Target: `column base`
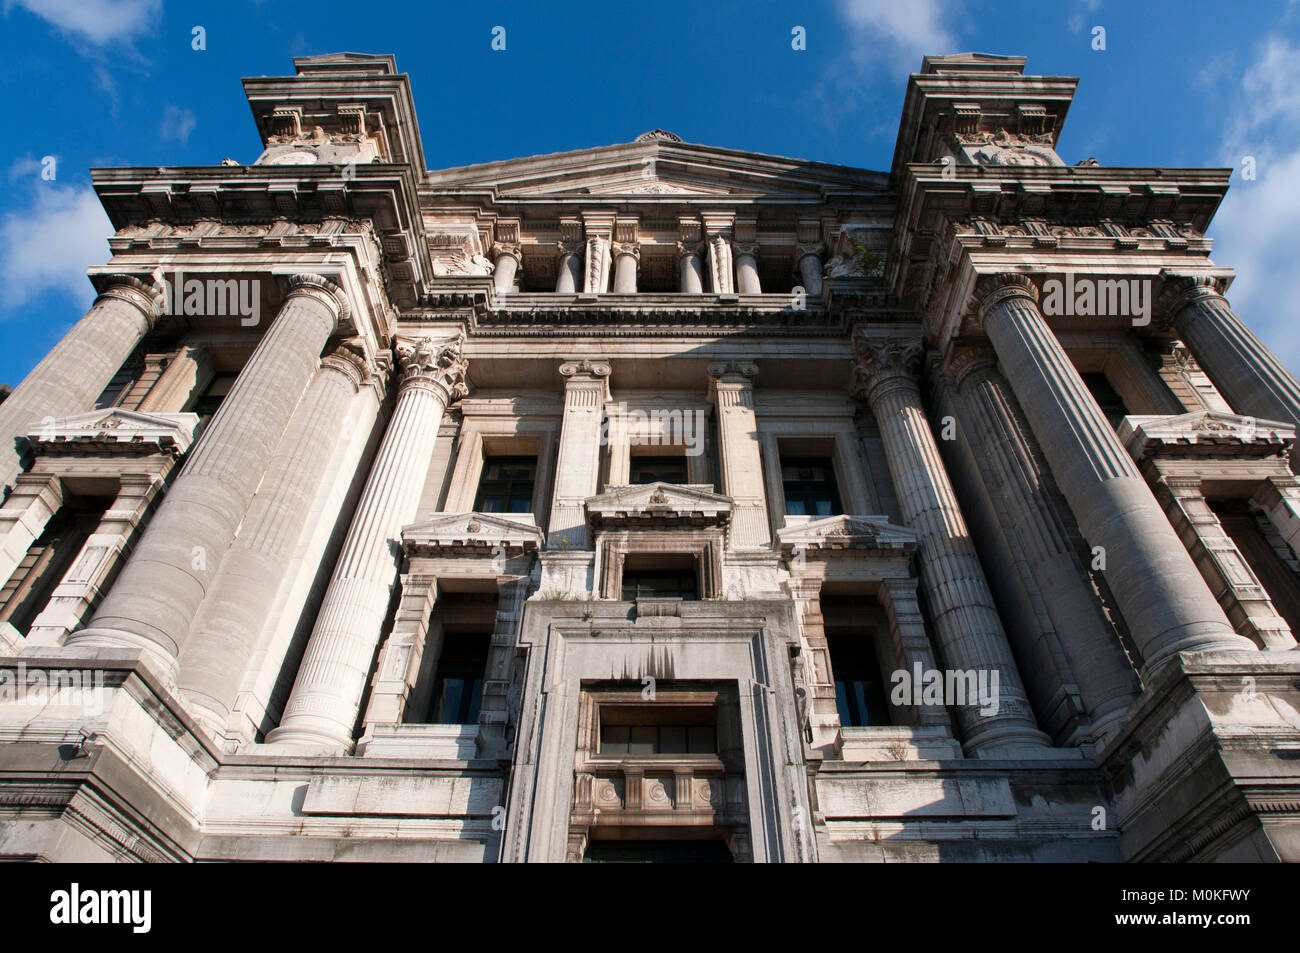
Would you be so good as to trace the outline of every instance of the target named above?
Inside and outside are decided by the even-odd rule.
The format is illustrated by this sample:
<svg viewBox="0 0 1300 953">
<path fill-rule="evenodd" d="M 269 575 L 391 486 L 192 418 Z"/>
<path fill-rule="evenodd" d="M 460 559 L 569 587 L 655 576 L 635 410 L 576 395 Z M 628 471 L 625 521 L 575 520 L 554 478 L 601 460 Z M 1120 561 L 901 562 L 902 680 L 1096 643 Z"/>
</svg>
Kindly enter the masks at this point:
<svg viewBox="0 0 1300 953">
<path fill-rule="evenodd" d="M 316 755 L 326 755 L 345 756 L 352 753 L 355 744 L 351 738 L 344 740 L 324 731 L 314 731 L 309 728 L 295 727 L 291 728 L 277 728 L 267 735 L 264 744 L 259 746 L 260 750 L 273 751 L 282 751 L 286 753 L 310 753 Z"/>
<path fill-rule="evenodd" d="M 80 630 L 69 636 L 62 646 L 33 645 L 33 649 L 45 656 L 55 652 L 60 656 L 85 658 L 106 657 L 122 658 L 136 654 L 143 664 L 171 691 L 176 691 L 177 660 L 152 643 L 142 639 L 135 633 L 115 629 L 97 628 Z"/>
</svg>

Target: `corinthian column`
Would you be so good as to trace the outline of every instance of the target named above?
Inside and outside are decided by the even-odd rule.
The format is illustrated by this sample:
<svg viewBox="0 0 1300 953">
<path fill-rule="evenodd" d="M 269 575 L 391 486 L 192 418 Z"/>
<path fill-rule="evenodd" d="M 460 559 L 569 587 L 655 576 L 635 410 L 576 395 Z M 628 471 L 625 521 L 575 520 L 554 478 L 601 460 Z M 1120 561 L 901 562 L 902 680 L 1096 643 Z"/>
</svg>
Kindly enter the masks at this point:
<svg viewBox="0 0 1300 953">
<path fill-rule="evenodd" d="M 1167 309 L 1182 339 L 1236 413 L 1300 425 L 1300 382 L 1233 311 L 1221 293 L 1219 279 L 1204 275 L 1186 276 L 1168 275 L 1171 284 Z"/>
<path fill-rule="evenodd" d="M 581 360 L 563 363 L 558 370 L 565 379 L 564 407 L 552 505 L 550 510 L 548 544 L 550 548 L 584 550 L 588 548 L 584 501 L 597 493 L 598 486 L 604 406 L 609 396 L 610 364 L 600 361 Z"/>
<path fill-rule="evenodd" d="M 1236 634 L 1203 580 L 1182 543 L 1039 310 L 1035 285 L 1024 275 L 1008 274 L 985 278 L 979 305 L 980 318 L 1023 410 L 1084 535 L 1104 565 L 1106 579 L 1144 658 L 1144 671 L 1149 674 L 1178 652 L 1218 649 L 1255 649 L 1252 642 Z"/>
<path fill-rule="evenodd" d="M 732 498 L 734 503 L 731 521 L 730 544 L 732 548 L 750 548 L 768 545 L 772 539 L 767 515 L 762 464 L 753 399 L 753 379 L 759 371 L 755 364 L 726 362 L 708 365 L 710 384 L 709 391 L 716 408 L 722 493 Z"/>
<path fill-rule="evenodd" d="M 358 390 L 367 372 L 366 358 L 354 346 L 344 344 L 327 354 L 293 415 L 230 550 L 223 559 L 215 581 L 195 617 L 179 657 L 178 685 L 190 711 L 215 732 L 222 732 L 241 686 L 246 668 L 313 507 L 313 496 L 321 491 L 343 437 L 349 402 Z"/>
<path fill-rule="evenodd" d="M 858 337 L 855 392 L 868 402 L 879 427 L 894 487 L 905 523 L 918 532 L 918 562 L 942 662 L 950 670 L 995 674 L 998 678 L 994 705 L 969 700 L 955 707 L 966 750 L 986 756 L 1017 748 L 1048 746 L 1048 738 L 1039 731 L 968 530 L 924 413 L 916 373 L 922 351 L 921 341 L 881 340 Z"/>
<path fill-rule="evenodd" d="M 20 447 L 26 434 L 34 431 L 45 418 L 59 418 L 93 409 L 94 402 L 141 340 L 154 327 L 161 303 L 160 291 L 133 277 L 117 275 L 105 279 L 105 287 L 86 314 L 32 370 L 0 406 L 0 491 L 11 486 L 21 467 Z"/>
<path fill-rule="evenodd" d="M 1061 645 L 1057 650 L 1045 633 L 1022 651 L 1022 659 L 1033 659 L 1031 682 L 1048 705 L 1067 694 L 1069 682 L 1076 683 L 1098 741 L 1120 729 L 1125 711 L 1138 693 L 1137 679 L 1079 560 L 1074 532 L 1063 522 L 1051 475 L 1035 445 L 989 347 L 956 348 L 944 367 L 955 387 L 964 440 L 969 430 L 968 449 L 1002 524 L 1013 531 L 1018 565 L 1029 587 L 1037 594 Z M 1063 673 L 1053 657 L 1062 651 L 1070 668 Z"/>
<path fill-rule="evenodd" d="M 344 751 L 351 749 L 361 699 L 398 579 L 401 529 L 415 518 L 438 431 L 448 402 L 465 394 L 466 361 L 461 356 L 460 338 L 437 346 L 427 340 L 398 344 L 397 357 L 402 378 L 393 415 L 378 451 L 341 550 L 279 727 L 267 737 L 267 742 Z"/>
<path fill-rule="evenodd" d="M 174 678 L 178 651 L 256 490 L 283 432 L 317 366 L 324 343 L 349 310 L 341 291 L 331 282 L 315 274 L 292 277 L 284 303 L 207 428 L 150 523 L 140 543 L 87 628 L 70 636 L 65 644 L 146 649 L 167 677 Z"/>
</svg>

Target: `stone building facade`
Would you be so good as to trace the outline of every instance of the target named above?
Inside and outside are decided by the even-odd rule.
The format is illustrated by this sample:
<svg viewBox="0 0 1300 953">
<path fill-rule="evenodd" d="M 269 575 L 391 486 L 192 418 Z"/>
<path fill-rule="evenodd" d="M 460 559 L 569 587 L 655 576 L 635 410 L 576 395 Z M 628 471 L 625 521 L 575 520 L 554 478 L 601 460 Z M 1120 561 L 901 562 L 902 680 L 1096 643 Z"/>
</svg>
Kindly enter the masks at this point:
<svg viewBox="0 0 1300 953">
<path fill-rule="evenodd" d="M 0 407 L 0 858 L 49 860 L 888 861 L 1300 860 L 1300 487 L 1294 468 L 1300 385 L 1232 311 L 1205 231 L 1228 186 L 1230 171 L 1067 164 L 1055 150 L 1077 80 L 1024 74 L 1024 59 L 973 54 L 927 58 L 907 86 L 892 169 L 878 172 L 696 145 L 659 129 L 620 145 L 429 172 L 407 78 L 390 57 L 341 54 L 295 59 L 296 75 L 243 81 L 265 150 L 253 165 L 95 170 L 94 183 L 115 229 L 92 307 Z"/>
</svg>

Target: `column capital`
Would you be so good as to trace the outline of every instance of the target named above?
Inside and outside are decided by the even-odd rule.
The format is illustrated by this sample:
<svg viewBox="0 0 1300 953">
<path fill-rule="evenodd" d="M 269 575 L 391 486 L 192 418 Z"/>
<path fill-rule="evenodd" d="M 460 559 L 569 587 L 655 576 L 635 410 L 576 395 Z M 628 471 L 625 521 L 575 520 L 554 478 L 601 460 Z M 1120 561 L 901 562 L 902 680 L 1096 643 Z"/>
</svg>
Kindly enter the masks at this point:
<svg viewBox="0 0 1300 953">
<path fill-rule="evenodd" d="M 990 310 L 1003 301 L 1016 297 L 1026 298 L 1036 304 L 1039 299 L 1039 292 L 1037 287 L 1027 274 L 1011 272 L 981 276 L 977 281 L 975 291 L 977 306 L 978 323 L 982 326 Z"/>
<path fill-rule="evenodd" d="M 639 261 L 640 255 L 640 247 L 638 243 L 632 242 L 617 242 L 612 245 L 613 252 L 616 257 L 632 257 Z"/>
<path fill-rule="evenodd" d="M 677 243 L 678 258 L 693 257 L 702 255 L 705 244 L 701 241 L 679 241 Z"/>
<path fill-rule="evenodd" d="M 516 242 L 508 242 L 498 241 L 493 243 L 492 248 L 492 253 L 494 261 L 499 259 L 504 256 L 514 259 L 517 263 L 522 264 L 522 252 L 521 245 Z"/>
<path fill-rule="evenodd" d="M 852 390 L 855 396 L 873 403 L 886 391 L 898 386 L 908 387 L 919 392 L 917 377 L 924 346 L 920 338 L 869 338 L 858 334 L 854 342 L 856 357 Z"/>
<path fill-rule="evenodd" d="M 359 389 L 363 382 L 370 376 L 374 369 L 369 361 L 359 338 L 353 338 L 339 342 L 328 350 L 321 360 L 322 369 L 329 369 L 341 373 L 352 385 L 354 390 Z"/>
<path fill-rule="evenodd" d="M 414 387 L 432 388 L 442 392 L 445 403 L 464 396 L 469 392 L 465 379 L 468 363 L 461 353 L 464 338 L 462 334 L 452 339 L 441 341 L 424 338 L 416 340 L 399 339 L 394 348 L 402 390 Z"/>
<path fill-rule="evenodd" d="M 583 358 L 578 360 L 566 361 L 559 366 L 558 372 L 566 379 L 566 383 L 578 383 L 606 378 L 611 374 L 611 366 L 608 362 Z"/>
<path fill-rule="evenodd" d="M 996 368 L 997 362 L 996 354 L 991 346 L 983 341 L 973 342 L 953 339 L 942 362 L 942 372 L 959 390 L 972 372 L 978 369 Z"/>
<path fill-rule="evenodd" d="M 825 251 L 825 245 L 819 241 L 812 243 L 796 243 L 794 253 L 794 260 L 796 264 L 805 258 L 810 256 L 820 259 L 823 255 Z"/>
<path fill-rule="evenodd" d="M 340 287 L 331 280 L 318 274 L 310 273 L 300 273 L 288 278 L 285 299 L 298 295 L 308 295 L 324 302 L 334 310 L 336 327 L 348 321 L 351 315 L 350 308 L 346 296 Z"/>
<path fill-rule="evenodd" d="M 710 363 L 707 368 L 707 372 L 710 378 L 717 382 L 734 383 L 752 385 L 752 379 L 758 375 L 758 366 L 752 362 L 730 361 Z"/>
<path fill-rule="evenodd" d="M 1166 269 L 1160 272 L 1165 284 L 1159 302 L 1160 310 L 1170 318 L 1174 318 L 1187 306 L 1199 300 L 1223 298 L 1224 282 L 1219 276 L 1203 273 L 1183 273 Z"/>
<path fill-rule="evenodd" d="M 561 256 L 579 256 L 582 254 L 585 244 L 583 240 L 577 240 L 567 241 L 563 240 L 556 243 Z"/>
<path fill-rule="evenodd" d="M 148 323 L 149 330 L 153 329 L 166 306 L 166 300 L 163 292 L 157 285 L 149 283 L 136 276 L 124 274 L 112 274 L 97 279 L 95 283 L 99 291 L 98 298 L 113 298 L 127 302 L 140 310 Z"/>
<path fill-rule="evenodd" d="M 731 247 L 735 257 L 756 257 L 760 246 L 757 242 L 751 243 L 741 243 L 733 240 Z"/>
</svg>

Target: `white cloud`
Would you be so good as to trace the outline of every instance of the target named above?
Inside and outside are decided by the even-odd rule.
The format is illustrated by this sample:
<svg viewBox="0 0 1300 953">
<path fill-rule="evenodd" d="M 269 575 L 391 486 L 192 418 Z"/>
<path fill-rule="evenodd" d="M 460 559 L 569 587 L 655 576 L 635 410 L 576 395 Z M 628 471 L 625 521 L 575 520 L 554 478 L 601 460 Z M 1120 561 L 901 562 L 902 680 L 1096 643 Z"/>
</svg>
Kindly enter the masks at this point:
<svg viewBox="0 0 1300 953">
<path fill-rule="evenodd" d="M 11 310 L 49 290 L 61 291 L 80 301 L 88 299 L 93 293 L 85 274 L 87 267 L 107 261 L 106 241 L 113 229 L 93 190 L 87 186 L 58 186 L 52 183 L 43 183 L 35 188 L 33 202 L 26 208 L 9 213 L 0 222 L 0 308 Z"/>
<path fill-rule="evenodd" d="M 1075 33 L 1080 33 L 1087 24 L 1089 14 L 1096 12 L 1100 6 L 1101 0 L 1077 0 L 1075 8 L 1068 18 L 1067 23 L 1070 30 Z"/>
<path fill-rule="evenodd" d="M 45 20 L 62 33 L 98 46 L 116 42 L 128 42 L 138 35 L 153 32 L 162 15 L 162 0 L 5 0 L 5 14 L 17 6 Z"/>
<path fill-rule="evenodd" d="M 162 140 L 176 140 L 184 144 L 195 127 L 196 119 L 192 110 L 169 105 L 164 110 L 159 130 L 159 135 Z"/>
<path fill-rule="evenodd" d="M 896 70 L 900 68 L 909 73 L 919 69 L 922 56 L 929 54 L 944 54 L 956 51 L 957 39 L 944 23 L 951 23 L 956 11 L 947 0 L 838 0 L 837 6 L 849 29 L 849 38 L 853 59 L 861 67 L 873 64 Z"/>
<path fill-rule="evenodd" d="M 1241 76 L 1238 95 L 1230 99 L 1232 118 L 1225 129 L 1221 153 L 1223 163 L 1234 168 L 1231 188 L 1209 231 L 1215 240 L 1213 260 L 1234 268 L 1238 275 L 1228 295 L 1234 309 L 1292 369 L 1300 368 L 1300 297 L 1291 290 L 1300 285 L 1300 258 L 1294 254 L 1294 227 L 1300 219 L 1300 71 L 1300 47 L 1274 34 L 1263 43 L 1256 58 Z M 1244 179 L 1241 173 L 1245 156 L 1254 157 L 1256 179 Z"/>
</svg>

